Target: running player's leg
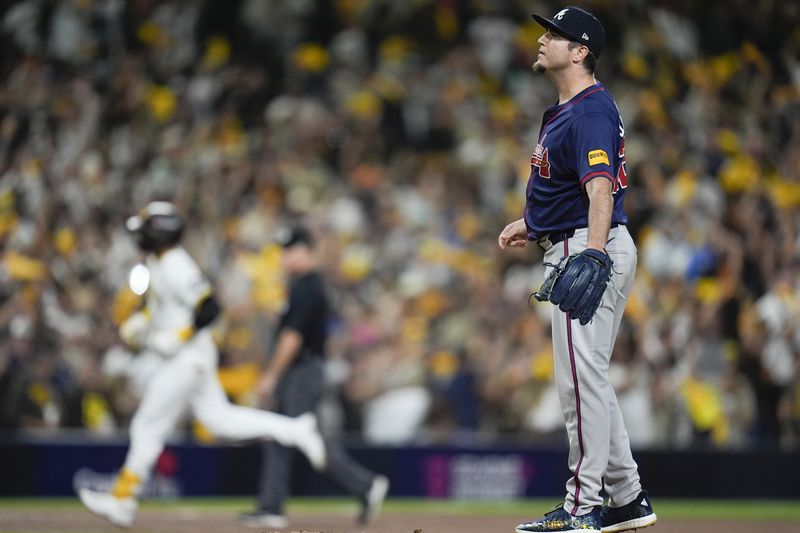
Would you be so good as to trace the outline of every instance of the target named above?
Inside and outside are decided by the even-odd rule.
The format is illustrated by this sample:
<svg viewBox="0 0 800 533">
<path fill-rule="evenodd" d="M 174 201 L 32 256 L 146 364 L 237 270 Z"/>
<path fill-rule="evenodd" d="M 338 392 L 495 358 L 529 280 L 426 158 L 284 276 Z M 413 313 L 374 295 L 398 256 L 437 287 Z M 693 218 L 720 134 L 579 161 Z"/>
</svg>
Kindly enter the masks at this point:
<svg viewBox="0 0 800 533">
<path fill-rule="evenodd" d="M 214 361 L 198 367 L 200 371 L 199 382 L 191 401 L 192 412 L 196 419 L 201 423 L 216 437 L 229 440 L 272 439 L 284 445 L 298 447 L 309 459 L 317 469 L 323 468 L 326 460 L 324 446 L 316 425 L 316 419 L 310 414 L 305 417 L 292 418 L 263 410 L 231 404 L 225 395 L 217 376 L 215 352 L 209 354 L 198 354 L 198 359 Z"/>
<path fill-rule="evenodd" d="M 140 491 L 142 483 L 148 479 L 155 463 L 162 451 L 168 435 L 173 431 L 181 416 L 186 410 L 195 383 L 189 361 L 185 358 L 177 356 L 162 365 L 148 385 L 131 423 L 130 434 L 131 441 L 124 466 L 112 491 L 116 497 L 136 496 Z"/>
<path fill-rule="evenodd" d="M 130 435 L 131 441 L 124 465 L 118 476 L 110 493 L 99 492 L 86 487 L 78 488 L 78 494 L 81 501 L 91 512 L 106 519 L 119 526 L 130 527 L 133 522 L 143 484 L 149 477 L 153 467 L 164 446 L 165 440 L 174 427 L 185 410 L 194 385 L 195 379 L 190 367 L 184 359 L 177 357 L 164 363 L 156 372 L 145 390 L 140 404 L 131 423 Z"/>
<path fill-rule="evenodd" d="M 271 439 L 286 445 L 293 445 L 295 441 L 296 425 L 293 419 L 277 414 L 248 407 L 234 405 L 229 402 L 218 380 L 216 373 L 210 370 L 206 370 L 201 378 L 202 382 L 195 395 L 192 402 L 192 415 L 217 438 L 229 440 Z"/>
</svg>

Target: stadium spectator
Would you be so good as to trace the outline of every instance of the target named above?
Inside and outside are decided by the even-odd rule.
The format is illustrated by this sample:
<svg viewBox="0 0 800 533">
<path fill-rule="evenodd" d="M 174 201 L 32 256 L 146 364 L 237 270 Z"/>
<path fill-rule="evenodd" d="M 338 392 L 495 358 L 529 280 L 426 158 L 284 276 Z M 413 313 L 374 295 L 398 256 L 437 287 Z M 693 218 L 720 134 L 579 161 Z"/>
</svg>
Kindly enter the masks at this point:
<svg viewBox="0 0 800 533">
<path fill-rule="evenodd" d="M 537 50 L 538 28 L 529 17 L 530 6 L 516 0 L 464 2 L 209 2 L 92 0 L 81 2 L 22 0 L 0 6 L 0 386 L 3 425 L 125 427 L 134 400 L 113 376 L 97 382 L 105 353 L 116 350 L 115 325 L 131 310 L 126 275 L 137 260 L 133 243 L 117 230 L 130 208 L 157 197 L 174 199 L 189 216 L 186 246 L 218 284 L 226 313 L 217 336 L 235 378 L 237 401 L 252 402 L 253 346 L 268 345 L 248 315 L 275 322 L 283 299 L 273 232 L 289 218 L 302 217 L 324 234 L 323 273 L 349 302 L 336 356 L 340 369 L 352 369 L 342 388 L 346 428 L 362 427 L 380 393 L 402 385 L 434 399 L 429 435 L 450 439 L 440 414 L 446 402 L 457 402 L 452 425 L 491 435 L 522 431 L 532 438 L 559 438 L 548 421 L 547 319 L 526 297 L 541 278 L 538 256 L 498 256 L 493 237 L 519 206 L 541 110 L 550 104 L 548 85 L 527 72 Z M 750 3 L 717 1 L 700 3 L 589 2 L 608 29 L 610 55 L 597 75 L 613 91 L 627 121 L 626 150 L 632 184 L 626 204 L 642 257 L 624 325 L 628 341 L 613 365 L 633 413 L 627 427 L 641 446 L 797 446 L 800 279 L 798 270 L 800 183 L 800 70 L 797 8 L 792 2 Z M 365 384 L 361 367 L 382 361 L 404 372 Z M 96 414 L 74 413 L 76 393 L 103 399 L 80 403 Z M 23 399 L 31 409 L 8 409 Z"/>
</svg>

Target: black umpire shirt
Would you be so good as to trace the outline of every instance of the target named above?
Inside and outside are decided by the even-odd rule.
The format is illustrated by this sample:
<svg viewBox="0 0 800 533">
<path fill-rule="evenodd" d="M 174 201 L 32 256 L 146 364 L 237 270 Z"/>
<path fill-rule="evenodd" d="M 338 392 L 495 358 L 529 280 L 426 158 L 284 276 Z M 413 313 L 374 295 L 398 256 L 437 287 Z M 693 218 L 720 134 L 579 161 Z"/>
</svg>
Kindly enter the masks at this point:
<svg viewBox="0 0 800 533">
<path fill-rule="evenodd" d="M 326 333 L 326 325 L 329 309 L 329 305 L 322 278 L 314 271 L 293 279 L 290 290 L 288 305 L 281 317 L 276 334 L 276 340 L 284 328 L 289 328 L 298 332 L 302 338 L 302 344 L 300 350 L 293 363 L 298 362 L 306 357 L 324 357 L 325 353 Z"/>
</svg>

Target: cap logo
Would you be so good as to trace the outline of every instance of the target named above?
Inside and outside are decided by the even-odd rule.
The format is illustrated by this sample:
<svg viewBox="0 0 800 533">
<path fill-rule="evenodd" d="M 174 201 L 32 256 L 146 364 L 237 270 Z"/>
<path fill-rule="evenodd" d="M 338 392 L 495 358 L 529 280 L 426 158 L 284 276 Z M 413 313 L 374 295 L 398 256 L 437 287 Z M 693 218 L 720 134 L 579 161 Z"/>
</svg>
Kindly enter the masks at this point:
<svg viewBox="0 0 800 533">
<path fill-rule="evenodd" d="M 588 41 L 589 40 L 589 36 L 584 32 L 582 35 L 582 38 Z"/>
<path fill-rule="evenodd" d="M 564 16 L 569 10 L 568 8 L 561 10 L 560 12 L 556 14 L 554 18 L 560 20 L 562 20 Z"/>
</svg>

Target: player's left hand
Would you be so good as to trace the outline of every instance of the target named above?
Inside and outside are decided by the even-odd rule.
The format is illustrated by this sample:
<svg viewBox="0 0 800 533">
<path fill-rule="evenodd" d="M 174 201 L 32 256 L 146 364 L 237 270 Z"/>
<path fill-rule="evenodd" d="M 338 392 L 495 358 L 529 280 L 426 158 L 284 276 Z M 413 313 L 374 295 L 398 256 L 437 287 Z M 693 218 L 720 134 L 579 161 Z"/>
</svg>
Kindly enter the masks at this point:
<svg viewBox="0 0 800 533">
<path fill-rule="evenodd" d="M 613 261 L 605 251 L 589 248 L 561 260 L 563 261 L 553 267 L 543 285 L 534 295 L 538 301 L 549 301 L 558 306 L 561 311 L 569 314 L 571 319 L 578 319 L 581 325 L 585 325 L 590 322 L 599 306 L 612 275 L 613 267 Z M 562 265 L 566 258 L 566 264 Z"/>
<path fill-rule="evenodd" d="M 498 244 L 501 250 L 507 247 L 520 248 L 526 246 L 528 241 L 527 236 L 527 228 L 524 219 L 519 219 L 507 225 L 498 237 Z"/>
</svg>

